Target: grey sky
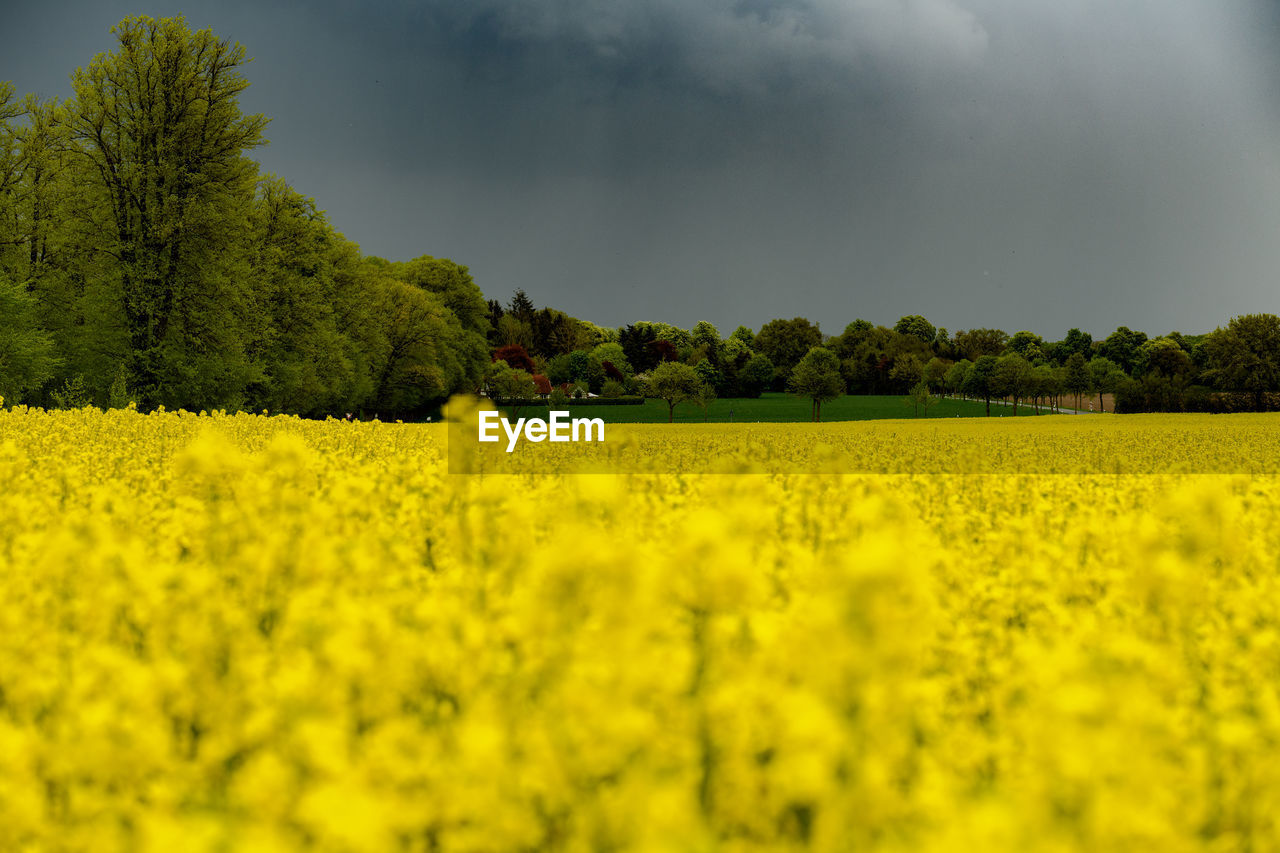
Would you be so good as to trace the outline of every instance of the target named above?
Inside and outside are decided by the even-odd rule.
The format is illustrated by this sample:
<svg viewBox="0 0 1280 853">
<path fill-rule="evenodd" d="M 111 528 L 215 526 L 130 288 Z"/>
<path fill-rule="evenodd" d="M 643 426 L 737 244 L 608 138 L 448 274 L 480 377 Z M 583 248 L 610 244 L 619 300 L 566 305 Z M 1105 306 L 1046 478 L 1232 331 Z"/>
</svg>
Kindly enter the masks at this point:
<svg viewBox="0 0 1280 853">
<path fill-rule="evenodd" d="M 1209 330 L 1237 313 L 1280 312 L 1280 29 L 1274 4 L 1244 0 L 443 0 L 436 2 L 190 3 L 51 0 L 4 4 L 0 75 L 23 91 L 66 96 L 70 71 L 114 44 L 108 29 L 127 13 L 176 14 L 242 43 L 253 57 L 244 107 L 273 118 L 258 160 L 319 202 L 337 227 L 369 253 L 402 260 L 428 252 L 467 264 L 486 295 L 505 300 L 520 286 L 535 300 L 608 326 L 649 318 L 684 325 L 706 318 L 727 332 L 776 317 L 808 316 L 832 334 L 856 317 L 887 323 L 919 312 L 951 330 L 986 324 L 1058 337 L 1073 325 L 1102 337 L 1121 323 L 1153 333 Z"/>
</svg>

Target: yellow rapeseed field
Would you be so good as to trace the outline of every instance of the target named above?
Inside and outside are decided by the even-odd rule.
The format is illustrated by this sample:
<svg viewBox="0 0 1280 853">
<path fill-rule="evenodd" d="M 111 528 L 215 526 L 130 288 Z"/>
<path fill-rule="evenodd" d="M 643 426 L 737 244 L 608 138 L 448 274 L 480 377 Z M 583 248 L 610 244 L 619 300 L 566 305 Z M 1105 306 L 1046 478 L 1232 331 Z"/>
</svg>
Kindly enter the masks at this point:
<svg viewBox="0 0 1280 853">
<path fill-rule="evenodd" d="M 450 474 L 486 460 L 449 459 L 445 427 L 215 414 L 0 410 L 0 850 L 209 851 L 1267 850 L 1280 848 L 1280 491 L 1275 416 L 1110 416 L 838 424 L 634 427 L 609 442 L 620 474 Z"/>
</svg>

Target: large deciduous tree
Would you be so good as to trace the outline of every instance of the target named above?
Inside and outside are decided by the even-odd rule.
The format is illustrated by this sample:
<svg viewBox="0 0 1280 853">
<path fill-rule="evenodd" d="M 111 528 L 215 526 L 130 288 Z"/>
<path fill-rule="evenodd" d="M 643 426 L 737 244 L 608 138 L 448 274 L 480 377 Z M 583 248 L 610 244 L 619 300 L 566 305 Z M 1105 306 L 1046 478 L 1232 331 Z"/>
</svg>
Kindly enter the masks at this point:
<svg viewBox="0 0 1280 853">
<path fill-rule="evenodd" d="M 998 329 L 981 328 L 957 332 L 952 339 L 952 347 L 961 358 L 966 358 L 975 362 L 983 356 L 997 356 L 1002 354 L 1009 339 L 1007 333 Z"/>
<path fill-rule="evenodd" d="M 487 346 L 481 336 L 462 328 L 457 318 L 443 304 L 438 295 L 394 279 L 379 279 L 375 285 L 377 297 L 375 312 L 380 321 L 379 351 L 375 360 L 373 401 L 379 412 L 418 414 L 451 394 L 474 389 L 480 382 L 485 366 L 490 363 Z"/>
<path fill-rule="evenodd" d="M 1132 373 L 1139 348 L 1147 341 L 1147 334 L 1140 332 L 1136 332 L 1125 326 L 1120 326 L 1101 343 L 1098 354 L 1110 360 L 1116 364 L 1126 373 Z"/>
<path fill-rule="evenodd" d="M 908 315 L 899 319 L 893 329 L 900 334 L 914 337 L 927 344 L 933 343 L 937 335 L 936 329 L 927 319 L 920 315 Z"/>
<path fill-rule="evenodd" d="M 1122 369 L 1109 359 L 1103 356 L 1097 356 L 1089 361 L 1088 366 L 1090 377 L 1090 386 L 1097 392 L 1099 399 L 1099 412 L 1105 412 L 1104 397 L 1105 393 L 1115 393 L 1128 378 Z"/>
<path fill-rule="evenodd" d="M 828 349 L 815 346 L 810 349 L 792 371 L 788 384 L 788 390 L 796 396 L 810 399 L 812 403 L 811 420 L 816 422 L 821 420 L 821 403 L 836 398 L 844 393 L 845 385 L 840 372 L 840 362 L 835 353 Z"/>
<path fill-rule="evenodd" d="M 1249 392 L 1253 395 L 1255 410 L 1262 411 L 1266 408 L 1265 394 L 1280 389 L 1280 318 L 1272 314 L 1251 314 L 1232 318 L 1226 327 L 1217 329 L 1207 337 L 1205 342 L 1209 360 L 1209 373 L 1222 388 Z"/>
<path fill-rule="evenodd" d="M 738 374 L 742 390 L 746 397 L 759 398 L 761 393 L 769 387 L 774 377 L 775 367 L 768 357 L 762 354 L 754 354 L 743 365 Z"/>
<path fill-rule="evenodd" d="M 1093 343 L 1091 335 L 1076 328 L 1070 328 L 1063 340 L 1059 342 L 1056 350 L 1058 360 L 1064 363 L 1071 355 L 1079 353 L 1087 361 L 1091 354 Z"/>
<path fill-rule="evenodd" d="M 144 404 L 179 400 L 191 406 L 233 403 L 248 374 L 241 323 L 245 306 L 243 253 L 236 250 L 250 213 L 257 167 L 244 153 L 264 143 L 265 117 L 241 113 L 239 97 L 249 84 L 239 72 L 246 61 L 245 49 L 206 30 L 191 32 L 183 18 L 158 19 L 142 16 L 127 18 L 114 29 L 119 49 L 100 55 L 73 75 L 74 98 L 66 105 L 66 122 L 77 153 L 87 159 L 92 185 L 84 188 L 86 200 L 97 205 L 89 214 L 103 230 L 102 251 L 114 259 L 130 351 L 133 383 Z"/>
<path fill-rule="evenodd" d="M 965 385 L 972 363 L 965 358 L 953 364 L 948 370 L 944 380 L 946 388 L 950 394 L 963 393 Z"/>
<path fill-rule="evenodd" d="M 1094 380 L 1083 353 L 1077 351 L 1072 353 L 1066 362 L 1063 382 L 1065 389 L 1075 395 L 1075 409 L 1079 409 L 1081 405 L 1081 396 L 1092 389 Z"/>
<path fill-rule="evenodd" d="M 785 379 L 808 352 L 812 348 L 822 344 L 822 334 L 819 328 L 806 319 L 797 317 L 790 320 L 776 319 L 765 323 L 755 338 L 753 349 L 767 356 L 774 365 L 777 377 Z"/>
<path fill-rule="evenodd" d="M 998 359 L 994 370 L 994 392 L 1012 399 L 1013 415 L 1017 415 L 1019 402 L 1027 396 L 1032 384 L 1032 366 L 1025 358 L 1015 353 L 1011 353 Z"/>
<path fill-rule="evenodd" d="M 681 402 L 692 400 L 700 393 L 702 382 L 693 367 L 677 361 L 669 361 L 656 366 L 650 374 L 648 384 L 649 394 L 668 403 L 669 409 L 669 423 L 673 422 L 675 405 Z"/>
<path fill-rule="evenodd" d="M 1016 333 L 1010 337 L 1006 345 L 1006 351 L 1015 353 L 1030 362 L 1034 362 L 1043 358 L 1045 343 L 1041 337 L 1029 331 L 1024 330 Z"/>
<path fill-rule="evenodd" d="M 467 267 L 446 258 L 436 258 L 425 254 L 410 261 L 393 265 L 393 273 L 396 278 L 437 295 L 441 301 L 458 319 L 465 329 L 487 336 L 491 329 L 488 319 L 488 306 L 481 291 L 472 278 Z"/>
<path fill-rule="evenodd" d="M 341 238 L 333 232 L 312 199 L 302 196 L 280 179 L 270 175 L 259 182 L 248 233 L 249 265 L 254 286 L 248 297 L 253 308 L 246 322 L 246 351 L 253 369 L 246 400 L 251 409 L 314 415 L 357 408 L 368 392 L 367 371 L 360 370 L 360 356 L 338 310 L 338 281 L 334 270 L 343 250 Z"/>
<path fill-rule="evenodd" d="M 969 369 L 964 379 L 964 392 L 971 396 L 983 399 L 986 407 L 985 411 L 986 416 L 990 417 L 990 399 L 996 391 L 997 382 L 995 376 L 998 359 L 992 355 L 983 355 L 976 360 Z"/>
</svg>

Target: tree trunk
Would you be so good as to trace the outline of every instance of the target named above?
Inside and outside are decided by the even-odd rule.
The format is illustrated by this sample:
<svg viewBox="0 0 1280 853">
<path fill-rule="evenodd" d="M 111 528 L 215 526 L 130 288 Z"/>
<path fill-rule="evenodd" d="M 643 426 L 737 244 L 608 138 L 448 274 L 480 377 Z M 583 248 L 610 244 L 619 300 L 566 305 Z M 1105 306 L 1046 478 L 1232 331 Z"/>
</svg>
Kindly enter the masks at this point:
<svg viewBox="0 0 1280 853">
<path fill-rule="evenodd" d="M 990 418 L 990 398 L 989 396 L 985 398 L 986 408 L 986 416 Z"/>
<path fill-rule="evenodd" d="M 673 423 L 674 409 L 674 402 L 668 400 L 669 404 L 669 423 Z"/>
</svg>

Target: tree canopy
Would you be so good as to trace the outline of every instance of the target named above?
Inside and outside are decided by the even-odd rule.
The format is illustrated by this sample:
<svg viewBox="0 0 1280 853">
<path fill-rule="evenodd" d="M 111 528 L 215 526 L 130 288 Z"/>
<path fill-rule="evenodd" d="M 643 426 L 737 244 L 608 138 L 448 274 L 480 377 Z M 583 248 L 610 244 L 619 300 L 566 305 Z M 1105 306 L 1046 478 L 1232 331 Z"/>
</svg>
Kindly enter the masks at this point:
<svg viewBox="0 0 1280 853">
<path fill-rule="evenodd" d="M 1245 391 L 1253 395 L 1258 411 L 1265 409 L 1264 396 L 1266 392 L 1280 390 L 1280 317 L 1270 314 L 1251 314 L 1232 318 L 1226 327 L 1217 329 L 1207 337 L 1205 344 L 1208 354 L 1211 374 L 1221 387 Z"/>
<path fill-rule="evenodd" d="M 845 385 L 840 373 L 840 365 L 836 354 L 827 348 L 815 346 L 809 349 L 792 372 L 787 388 L 793 395 L 811 399 L 813 404 L 812 421 L 821 421 L 821 403 L 833 399 L 844 393 Z"/>
</svg>

